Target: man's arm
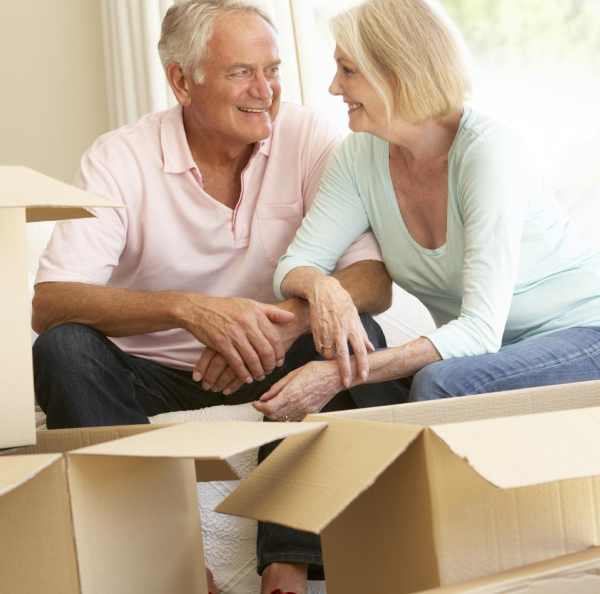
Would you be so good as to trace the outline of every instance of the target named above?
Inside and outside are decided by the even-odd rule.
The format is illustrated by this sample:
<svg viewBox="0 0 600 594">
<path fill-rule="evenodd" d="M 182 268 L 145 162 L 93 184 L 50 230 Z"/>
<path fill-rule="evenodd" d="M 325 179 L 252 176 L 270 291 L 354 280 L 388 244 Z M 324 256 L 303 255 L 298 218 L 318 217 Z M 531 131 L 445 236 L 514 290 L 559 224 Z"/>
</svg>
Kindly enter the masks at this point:
<svg viewBox="0 0 600 594">
<path fill-rule="evenodd" d="M 382 261 L 366 260 L 353 263 L 331 275 L 351 296 L 358 311 L 373 314 L 381 313 L 390 307 L 392 300 L 392 282 Z M 195 381 L 202 381 L 203 389 L 219 392 L 227 390 L 227 394 L 233 393 L 242 385 L 234 376 L 232 370 L 227 368 L 224 358 L 206 348 L 194 369 Z M 294 314 L 294 319 L 290 322 L 277 325 L 285 350 L 289 349 L 296 339 L 311 330 L 311 314 L 308 301 L 303 298 L 292 297 L 277 304 L 279 307 Z"/>
<path fill-rule="evenodd" d="M 294 315 L 275 306 L 241 298 L 220 298 L 194 293 L 169 291 L 159 292 L 144 292 L 78 283 L 47 282 L 36 285 L 33 307 L 32 326 L 38 333 L 60 324 L 70 322 L 86 324 L 109 336 L 127 336 L 177 328 L 186 329 L 201 342 L 221 353 L 238 376 L 246 382 L 261 378 L 283 362 L 285 352 L 275 324 L 290 322 Z"/>
</svg>

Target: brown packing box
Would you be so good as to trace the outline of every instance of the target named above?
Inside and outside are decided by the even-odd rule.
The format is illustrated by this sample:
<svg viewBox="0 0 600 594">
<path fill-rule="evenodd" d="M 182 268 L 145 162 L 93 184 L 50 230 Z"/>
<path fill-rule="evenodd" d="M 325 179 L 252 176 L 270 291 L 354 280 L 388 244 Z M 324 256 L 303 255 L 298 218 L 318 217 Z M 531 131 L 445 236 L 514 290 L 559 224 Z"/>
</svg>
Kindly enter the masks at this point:
<svg viewBox="0 0 600 594">
<path fill-rule="evenodd" d="M 201 530 L 196 495 L 196 480 L 226 480 L 238 478 L 227 461 L 231 456 L 289 435 L 322 430 L 325 424 L 215 422 L 159 427 L 153 425 L 39 432 L 37 446 L 0 457 L 0 594 L 176 594 L 207 594 Z"/>
<path fill-rule="evenodd" d="M 402 594 L 455 584 L 598 545 L 600 541 L 600 408 L 576 408 L 600 406 L 600 381 L 495 394 L 311 416 L 310 420 L 328 421 L 328 428 L 318 434 L 301 435 L 287 440 L 216 510 L 273 522 L 321 534 L 329 594 L 354 593 Z"/>
<path fill-rule="evenodd" d="M 457 586 L 450 586 L 428 590 L 419 594 L 575 594 L 598 594 L 600 590 L 600 547 L 594 547 L 583 552 L 561 556 L 546 562 L 542 562 L 498 574 L 494 576 L 471 581 Z"/>
<path fill-rule="evenodd" d="M 121 205 L 52 179 L 25 167 L 9 166 L 0 166 L 0 268 L 2 272 L 3 283 L 0 295 L 0 326 L 2 333 L 0 344 L 0 449 L 34 443 L 35 439 L 34 400 L 31 353 L 31 338 L 26 255 L 26 222 L 34 222 L 89 217 L 94 216 L 83 207 L 117 207 Z"/>
</svg>

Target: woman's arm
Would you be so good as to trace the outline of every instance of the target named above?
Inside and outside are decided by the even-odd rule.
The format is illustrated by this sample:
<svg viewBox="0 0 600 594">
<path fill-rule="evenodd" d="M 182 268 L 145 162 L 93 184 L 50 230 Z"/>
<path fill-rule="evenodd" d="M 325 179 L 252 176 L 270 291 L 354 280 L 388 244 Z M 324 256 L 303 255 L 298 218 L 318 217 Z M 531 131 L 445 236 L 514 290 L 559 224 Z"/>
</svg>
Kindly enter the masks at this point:
<svg viewBox="0 0 600 594">
<path fill-rule="evenodd" d="M 335 362 L 329 361 L 315 361 L 293 371 L 278 382 L 254 404 L 255 408 L 269 418 L 279 420 L 301 420 L 305 415 L 319 411 L 338 393 L 344 389 Z M 442 359 L 431 342 L 426 338 L 420 337 L 402 346 L 387 349 L 369 354 L 369 372 L 366 381 L 358 377 L 356 357 L 351 358 L 354 370 L 352 386 L 368 383 L 379 383 L 411 376 L 427 365 Z"/>
<path fill-rule="evenodd" d="M 299 297 L 308 301 L 310 308 L 311 328 L 317 350 L 326 358 L 336 358 L 344 385 L 349 385 L 352 379 L 349 356 L 349 343 L 358 359 L 359 371 L 363 377 L 367 377 L 368 365 L 367 354 L 372 348 L 358 315 L 359 308 L 379 300 L 373 298 L 373 294 L 381 288 L 383 292 L 380 305 L 389 302 L 391 281 L 383 265 L 365 262 L 361 268 L 370 275 L 360 278 L 349 278 L 352 289 L 349 294 L 338 281 L 330 276 L 341 256 L 355 240 L 369 228 L 370 224 L 354 176 L 353 164 L 356 159 L 356 141 L 351 135 L 337 150 L 323 176 L 318 194 L 287 252 L 280 260 L 274 276 L 274 290 L 281 297 Z"/>
</svg>

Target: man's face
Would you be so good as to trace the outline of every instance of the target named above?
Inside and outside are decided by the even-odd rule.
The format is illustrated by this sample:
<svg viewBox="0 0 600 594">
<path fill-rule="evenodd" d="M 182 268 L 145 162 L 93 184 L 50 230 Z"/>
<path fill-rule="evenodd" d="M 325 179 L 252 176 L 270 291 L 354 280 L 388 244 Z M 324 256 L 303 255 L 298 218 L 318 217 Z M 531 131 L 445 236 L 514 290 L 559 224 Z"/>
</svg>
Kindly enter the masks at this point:
<svg viewBox="0 0 600 594">
<path fill-rule="evenodd" d="M 280 101 L 279 54 L 275 31 L 262 19 L 255 14 L 240 13 L 217 19 L 214 25 L 213 34 L 208 46 L 208 55 L 203 64 L 204 80 L 198 84 L 192 82 L 190 87 L 191 104 L 185 108 L 199 128 L 219 135 L 233 144 L 250 144 L 267 138 L 271 135 L 273 121 L 278 111 Z"/>
</svg>

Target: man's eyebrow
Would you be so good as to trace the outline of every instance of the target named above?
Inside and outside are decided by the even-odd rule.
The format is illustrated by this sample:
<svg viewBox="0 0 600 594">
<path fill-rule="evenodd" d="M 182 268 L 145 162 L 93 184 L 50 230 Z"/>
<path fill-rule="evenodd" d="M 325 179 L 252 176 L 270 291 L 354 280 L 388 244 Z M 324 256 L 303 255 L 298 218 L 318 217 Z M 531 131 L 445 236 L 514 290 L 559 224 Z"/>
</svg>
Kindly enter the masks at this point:
<svg viewBox="0 0 600 594">
<path fill-rule="evenodd" d="M 237 69 L 241 69 L 241 68 L 253 70 L 255 68 L 253 65 L 244 63 L 237 63 L 228 67 L 227 70 L 229 71 Z M 282 63 L 281 60 L 277 60 L 267 65 L 267 67 L 279 66 Z"/>
</svg>

